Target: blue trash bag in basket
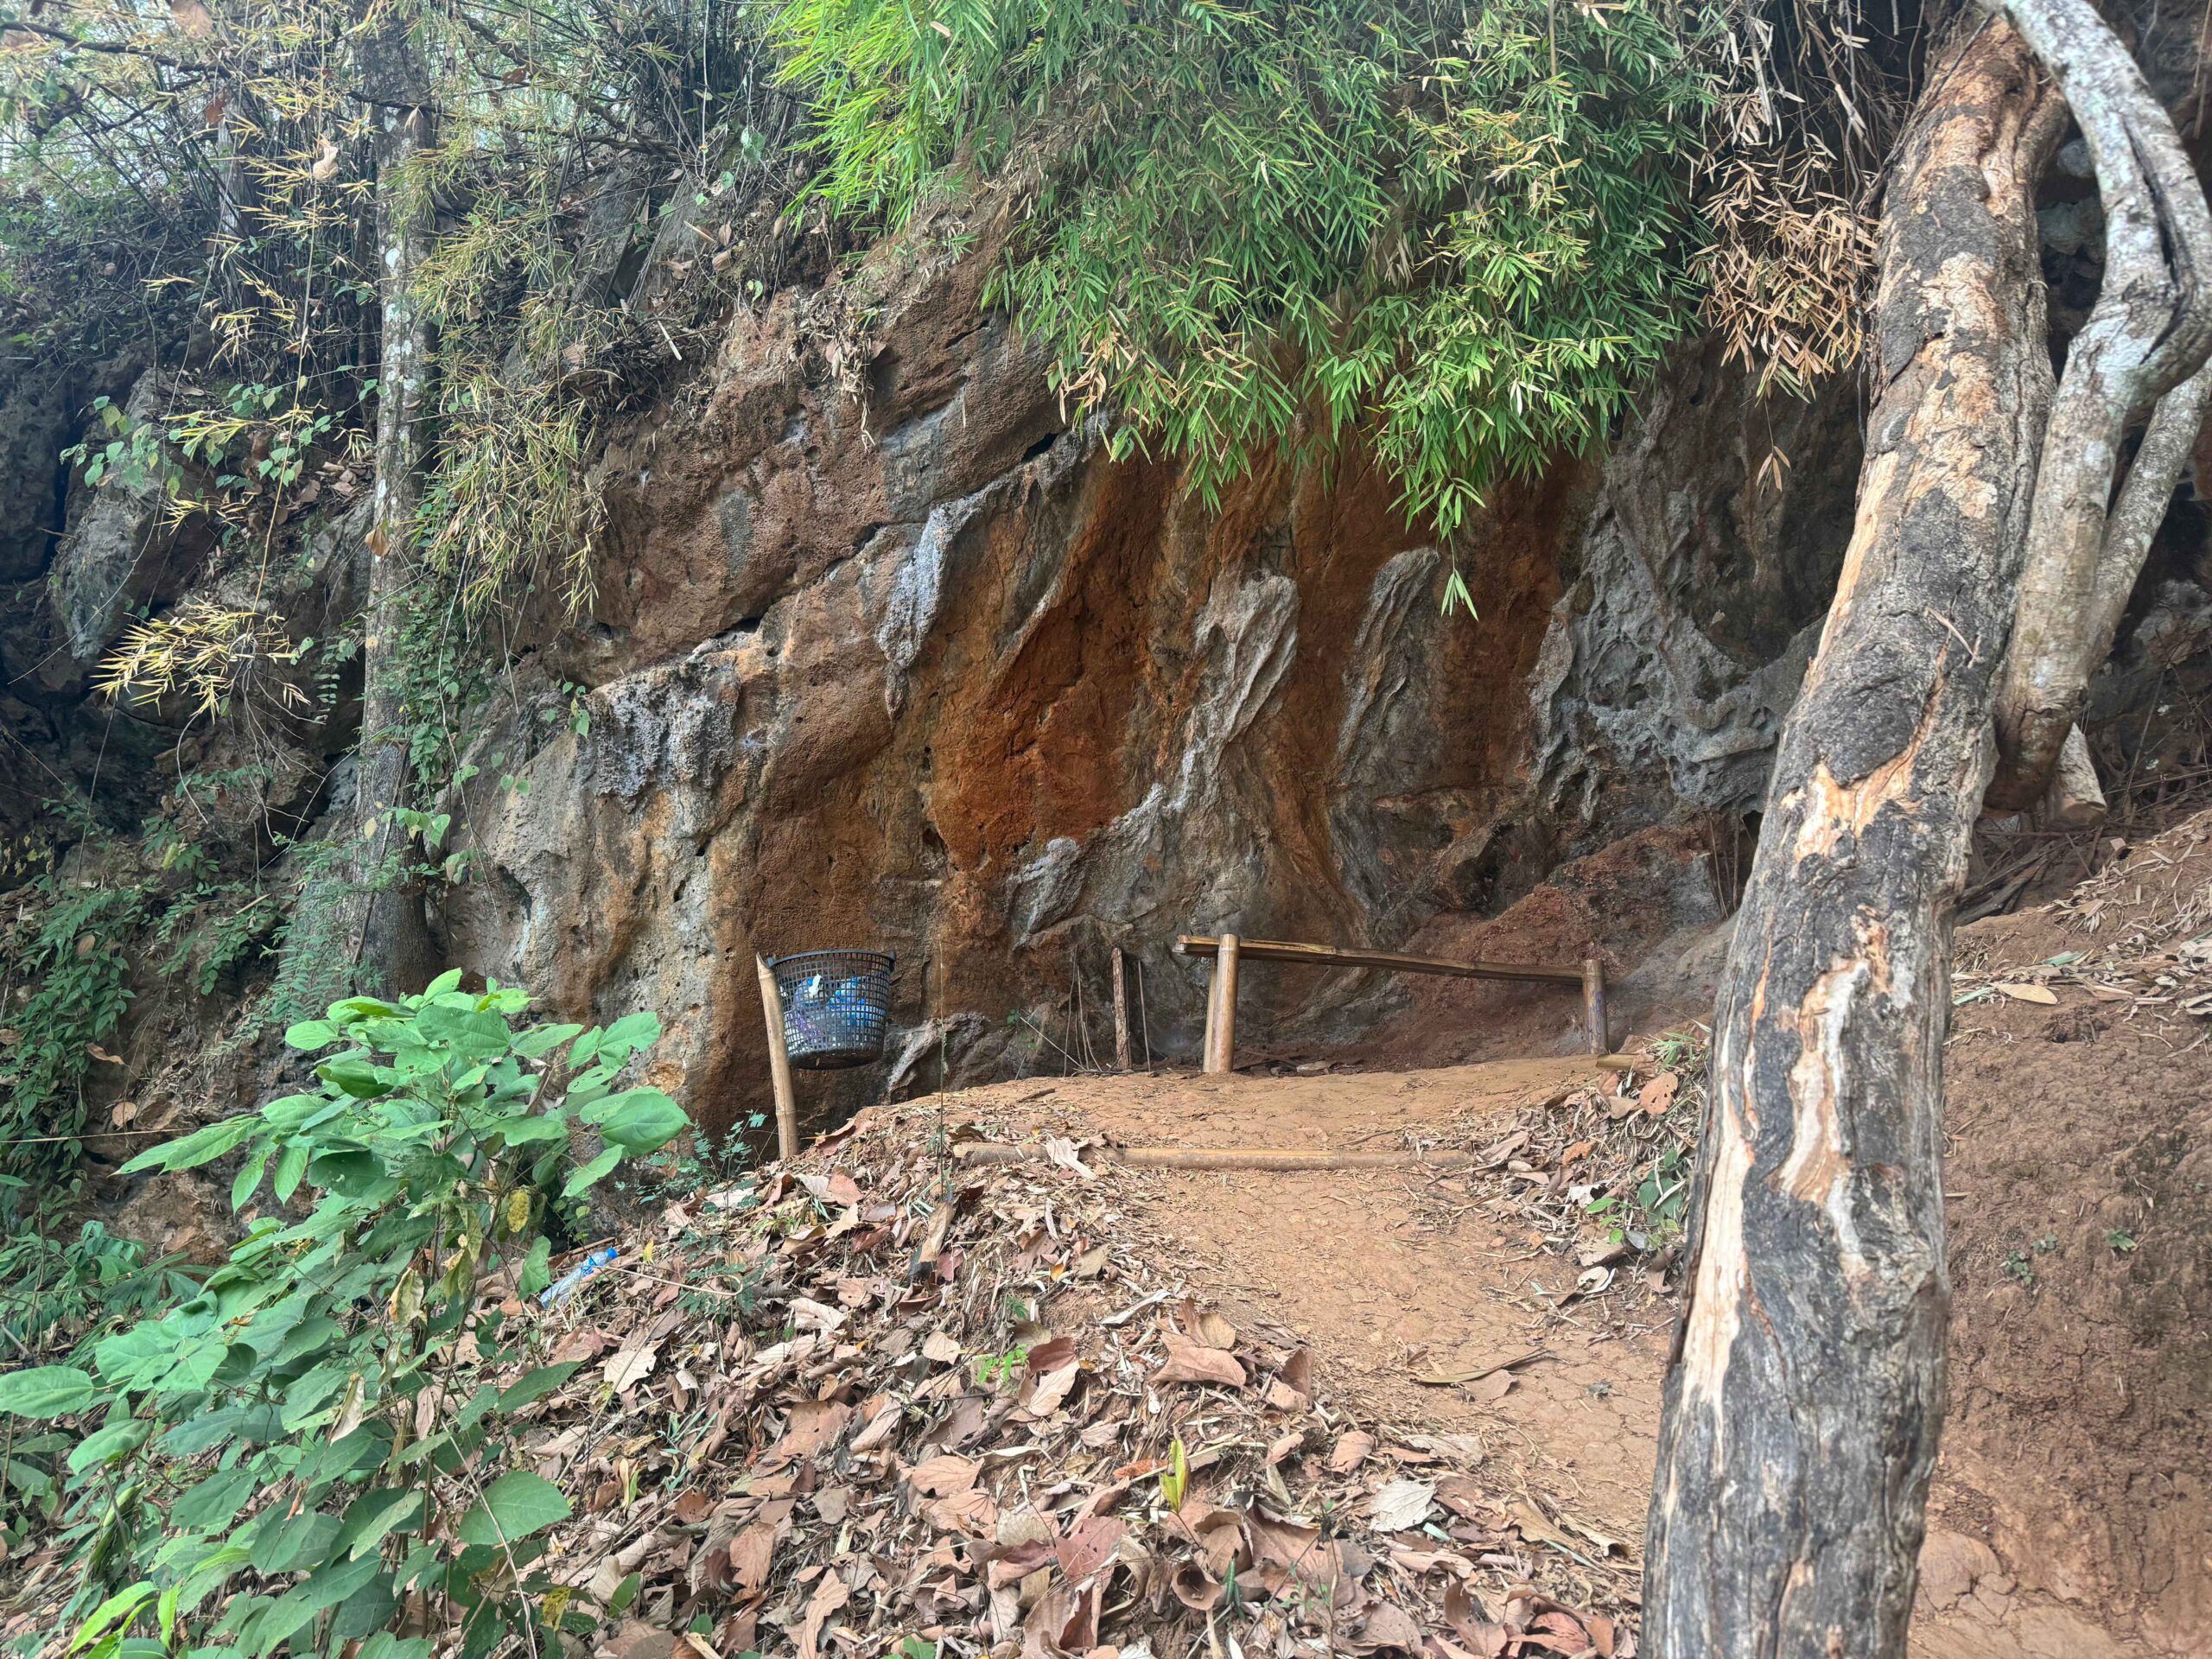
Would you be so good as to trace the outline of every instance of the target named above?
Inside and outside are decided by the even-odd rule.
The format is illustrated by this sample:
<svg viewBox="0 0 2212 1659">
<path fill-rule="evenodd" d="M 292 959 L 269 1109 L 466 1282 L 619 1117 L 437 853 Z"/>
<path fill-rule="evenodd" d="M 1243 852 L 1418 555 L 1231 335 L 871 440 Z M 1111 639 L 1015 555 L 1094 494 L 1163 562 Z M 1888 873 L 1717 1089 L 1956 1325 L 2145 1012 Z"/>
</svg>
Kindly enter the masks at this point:
<svg viewBox="0 0 2212 1659">
<path fill-rule="evenodd" d="M 893 955 L 864 950 L 822 950 L 777 958 L 770 963 L 783 1001 L 785 1044 L 791 1065 L 800 1069 L 831 1070 L 867 1065 L 880 1058 L 887 1030 Z"/>
</svg>

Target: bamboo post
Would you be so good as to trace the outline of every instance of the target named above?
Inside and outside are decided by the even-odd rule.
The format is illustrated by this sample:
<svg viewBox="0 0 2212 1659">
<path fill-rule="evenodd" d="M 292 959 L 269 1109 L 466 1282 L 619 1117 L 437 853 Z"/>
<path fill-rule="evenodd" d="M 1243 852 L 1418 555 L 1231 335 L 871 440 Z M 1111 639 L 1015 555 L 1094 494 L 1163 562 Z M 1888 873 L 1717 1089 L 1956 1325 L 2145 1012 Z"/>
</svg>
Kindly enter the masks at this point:
<svg viewBox="0 0 2212 1659">
<path fill-rule="evenodd" d="M 1600 959 L 1591 957 L 1582 960 L 1581 974 L 1586 1020 L 1591 1053 L 1604 1057 L 1607 1052 L 1607 1016 L 1603 966 Z"/>
<path fill-rule="evenodd" d="M 1226 1074 L 1232 1070 L 1239 961 L 1239 941 L 1236 934 L 1227 932 L 1221 934 L 1213 973 L 1212 1013 L 1202 1070 L 1208 1074 Z"/>
<path fill-rule="evenodd" d="M 1117 1070 L 1126 1073 L 1133 1069 L 1125 981 L 1124 952 L 1118 944 L 1112 950 L 1111 959 L 1114 1020 Z"/>
<path fill-rule="evenodd" d="M 1201 1050 L 1202 1071 L 1209 1066 L 1215 1043 L 1215 1033 L 1219 1001 L 1220 978 L 1217 959 L 1209 963 L 1204 1028 Z"/>
<path fill-rule="evenodd" d="M 774 975 L 765 957 L 756 953 L 756 963 L 767 1030 L 767 1044 L 775 1106 L 779 1158 L 789 1160 L 799 1152 L 795 1103 L 790 1064 L 785 1040 L 783 1003 Z"/>
</svg>

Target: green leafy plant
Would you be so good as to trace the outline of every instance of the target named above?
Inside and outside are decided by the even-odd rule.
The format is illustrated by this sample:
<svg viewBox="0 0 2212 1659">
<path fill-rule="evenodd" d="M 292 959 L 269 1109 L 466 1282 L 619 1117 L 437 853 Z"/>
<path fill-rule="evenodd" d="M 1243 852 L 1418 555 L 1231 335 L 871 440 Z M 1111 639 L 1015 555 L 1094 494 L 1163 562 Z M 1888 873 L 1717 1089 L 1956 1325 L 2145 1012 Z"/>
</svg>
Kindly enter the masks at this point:
<svg viewBox="0 0 2212 1659">
<path fill-rule="evenodd" d="M 149 1262 L 143 1244 L 111 1233 L 98 1220 L 86 1220 L 73 1236 L 56 1216 L 36 1209 L 0 1243 L 0 1331 L 12 1356 L 65 1351 L 111 1319 L 149 1313 L 165 1299 L 188 1294 L 194 1287 L 172 1256 Z M 18 1178 L 0 1178 L 13 1185 Z"/>
<path fill-rule="evenodd" d="M 93 487 L 118 486 L 135 493 L 153 486 L 174 496 L 181 486 L 182 471 L 168 455 L 163 430 L 157 422 L 137 419 L 105 396 L 95 398 L 90 410 L 99 431 L 62 451 L 63 461 L 82 467 L 85 484 Z"/>
<path fill-rule="evenodd" d="M 1691 1171 L 1687 1149 L 1679 1143 L 1662 1147 L 1625 1198 L 1613 1193 L 1588 1204 L 1586 1214 L 1611 1220 L 1608 1236 L 1613 1243 L 1627 1243 L 1640 1249 L 1657 1249 L 1681 1235 L 1686 1221 Z"/>
<path fill-rule="evenodd" d="M 88 1361 L 0 1376 L 0 1412 L 33 1420 L 77 1419 L 60 1521 L 80 1577 L 73 1649 L 102 1659 L 334 1650 L 359 1638 L 382 1659 L 425 1659 L 429 1638 L 391 1634 L 404 1596 L 427 1589 L 454 1611 L 458 1653 L 483 1656 L 510 1639 L 528 1646 L 551 1581 L 537 1570 L 545 1531 L 570 1513 L 559 1489 L 522 1465 L 507 1426 L 513 1414 L 567 1381 L 572 1363 L 525 1370 L 527 1344 L 499 1305 L 550 1282 L 548 1204 L 587 1192 L 626 1158 L 657 1150 L 687 1127 L 683 1109 L 658 1089 L 617 1086 L 632 1058 L 658 1038 L 657 1018 L 637 1013 L 604 1028 L 514 1024 L 529 998 L 514 988 L 465 994 L 448 973 L 416 998 L 350 999 L 285 1033 L 290 1046 L 318 1056 L 315 1086 L 141 1154 L 126 1171 L 185 1170 L 235 1157 L 232 1204 L 247 1213 L 245 1238 L 193 1294 L 92 1344 Z M 588 1132 L 604 1149 L 571 1170 L 571 1138 Z"/>
<path fill-rule="evenodd" d="M 102 1045 L 113 1036 L 130 997 L 124 941 L 142 918 L 145 894 L 138 887 L 96 886 L 87 888 L 42 876 L 35 883 L 47 902 L 1 949 L 10 1001 L 0 1015 L 0 1136 L 9 1143 L 0 1155 L 0 1168 L 21 1176 L 49 1179 L 73 1169 L 79 1147 L 75 1139 L 87 1121 L 83 1084 Z"/>
</svg>

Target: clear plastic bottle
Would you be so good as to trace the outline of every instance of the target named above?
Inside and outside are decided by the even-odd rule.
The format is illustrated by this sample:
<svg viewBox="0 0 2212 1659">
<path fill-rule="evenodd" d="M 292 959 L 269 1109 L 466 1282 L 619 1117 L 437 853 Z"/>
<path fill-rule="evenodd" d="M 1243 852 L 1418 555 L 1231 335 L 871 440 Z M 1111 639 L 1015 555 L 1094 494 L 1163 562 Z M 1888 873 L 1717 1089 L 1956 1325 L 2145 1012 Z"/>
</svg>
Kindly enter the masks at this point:
<svg viewBox="0 0 2212 1659">
<path fill-rule="evenodd" d="M 541 1306 L 551 1306 L 565 1301 L 578 1286 L 600 1269 L 613 1262 L 620 1254 L 616 1247 L 607 1247 L 592 1253 L 546 1289 L 540 1297 Z"/>
</svg>

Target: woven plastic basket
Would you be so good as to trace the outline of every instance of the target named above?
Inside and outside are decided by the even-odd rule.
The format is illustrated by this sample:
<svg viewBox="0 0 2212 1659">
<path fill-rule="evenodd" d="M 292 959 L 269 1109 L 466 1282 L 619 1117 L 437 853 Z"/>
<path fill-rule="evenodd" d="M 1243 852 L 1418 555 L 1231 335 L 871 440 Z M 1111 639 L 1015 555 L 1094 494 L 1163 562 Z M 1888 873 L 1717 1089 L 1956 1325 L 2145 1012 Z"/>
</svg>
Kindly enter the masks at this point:
<svg viewBox="0 0 2212 1659">
<path fill-rule="evenodd" d="M 839 950 L 807 952 L 779 958 L 770 963 L 783 1001 L 785 1043 L 791 1065 L 803 1070 L 836 1070 L 867 1065 L 880 1058 L 886 1034 L 893 957 L 881 952 Z"/>
</svg>

